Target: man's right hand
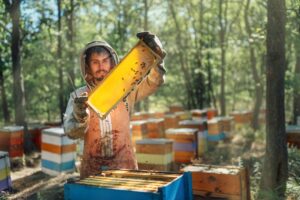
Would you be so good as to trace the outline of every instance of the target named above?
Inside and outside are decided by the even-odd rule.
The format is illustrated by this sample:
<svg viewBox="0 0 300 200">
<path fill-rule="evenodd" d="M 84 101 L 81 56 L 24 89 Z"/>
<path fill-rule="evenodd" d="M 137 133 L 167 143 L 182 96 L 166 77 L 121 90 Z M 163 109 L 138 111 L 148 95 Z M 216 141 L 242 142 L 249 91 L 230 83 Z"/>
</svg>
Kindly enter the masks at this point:
<svg viewBox="0 0 300 200">
<path fill-rule="evenodd" d="M 78 122 L 82 123 L 86 122 L 86 121 L 88 117 L 87 107 L 88 107 L 87 103 L 86 103 L 88 99 L 87 93 L 83 93 L 81 96 L 77 97 L 74 98 L 73 110 L 73 114 L 75 118 Z"/>
</svg>

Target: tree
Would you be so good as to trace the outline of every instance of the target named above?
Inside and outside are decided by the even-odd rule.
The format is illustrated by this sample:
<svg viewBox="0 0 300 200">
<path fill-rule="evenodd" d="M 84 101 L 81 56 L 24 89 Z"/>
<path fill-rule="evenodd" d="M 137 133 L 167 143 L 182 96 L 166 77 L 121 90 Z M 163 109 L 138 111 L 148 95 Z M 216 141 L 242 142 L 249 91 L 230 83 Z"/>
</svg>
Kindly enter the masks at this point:
<svg viewBox="0 0 300 200">
<path fill-rule="evenodd" d="M 1 27 L 0 25 L 0 32 L 2 33 L 0 36 L 1 45 L 0 48 L 0 84 L 1 102 L 1 106 L 3 114 L 4 122 L 7 123 L 10 121 L 10 114 L 8 109 L 7 94 L 6 89 L 4 84 L 5 80 L 4 73 L 8 68 L 9 60 L 9 42 L 8 44 L 7 39 L 9 36 L 10 32 L 6 27 L 8 19 L 7 18 L 7 14 L 5 13 L 3 13 L 1 19 L 0 19 L 3 23 Z"/>
<path fill-rule="evenodd" d="M 65 111 L 65 103 L 64 96 L 63 77 L 63 66 L 61 61 L 62 53 L 62 40 L 61 21 L 61 0 L 57 0 L 57 9 L 58 21 L 57 28 L 58 32 L 57 37 L 57 65 L 58 73 L 59 91 L 59 99 L 60 117 L 62 123 L 63 121 L 63 114 Z"/>
<path fill-rule="evenodd" d="M 265 192 L 273 192 L 281 198 L 284 198 L 286 187 L 286 183 L 288 176 L 288 165 L 287 148 L 285 130 L 285 121 L 284 88 L 284 82 L 286 62 L 285 57 L 285 0 L 268 0 L 267 5 L 268 18 L 267 27 L 267 41 L 266 45 L 267 49 L 267 77 L 266 100 L 267 109 L 266 126 L 266 152 L 265 154 L 260 185 L 260 195 L 259 199 L 274 199 L 274 197 L 267 196 Z"/>
<path fill-rule="evenodd" d="M 259 123 L 258 116 L 259 118 L 260 109 L 263 99 L 263 86 L 261 77 L 257 69 L 257 61 L 255 49 L 253 39 L 253 33 L 249 20 L 249 14 L 250 0 L 247 0 L 246 3 L 244 15 L 245 26 L 248 37 L 249 47 L 249 51 L 250 65 L 255 86 L 255 100 L 253 108 L 253 115 L 251 124 L 253 129 L 256 130 L 259 128 Z"/>
<path fill-rule="evenodd" d="M 23 79 L 22 74 L 21 58 L 20 43 L 21 42 L 20 35 L 20 5 L 21 1 L 19 0 L 13 0 L 11 3 L 9 0 L 5 0 L 4 2 L 6 7 L 6 9 L 9 13 L 12 20 L 11 46 L 12 65 L 13 79 L 13 91 L 14 101 L 15 121 L 16 125 L 26 126 L 25 125 L 25 95 Z"/>
</svg>

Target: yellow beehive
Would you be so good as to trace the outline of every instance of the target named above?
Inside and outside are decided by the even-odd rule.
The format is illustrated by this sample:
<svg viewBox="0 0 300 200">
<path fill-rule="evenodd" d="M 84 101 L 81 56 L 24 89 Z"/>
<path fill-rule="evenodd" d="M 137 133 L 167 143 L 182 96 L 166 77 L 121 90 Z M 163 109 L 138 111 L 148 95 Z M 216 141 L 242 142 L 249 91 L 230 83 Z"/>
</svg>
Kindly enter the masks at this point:
<svg viewBox="0 0 300 200">
<path fill-rule="evenodd" d="M 162 59 L 148 47 L 144 42 L 140 40 L 135 46 L 108 75 L 99 86 L 97 86 L 95 90 L 90 93 L 87 104 L 102 118 L 105 118 L 106 116 L 113 108 L 121 100 L 138 84 L 153 66 L 157 65 Z"/>
</svg>

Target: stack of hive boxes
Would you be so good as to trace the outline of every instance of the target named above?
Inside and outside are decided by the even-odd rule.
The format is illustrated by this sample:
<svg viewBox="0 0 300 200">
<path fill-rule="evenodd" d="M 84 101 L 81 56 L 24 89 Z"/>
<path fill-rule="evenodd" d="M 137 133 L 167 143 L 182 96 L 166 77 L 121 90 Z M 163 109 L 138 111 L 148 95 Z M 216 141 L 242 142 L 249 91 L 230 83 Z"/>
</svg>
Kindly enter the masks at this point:
<svg viewBox="0 0 300 200">
<path fill-rule="evenodd" d="M 65 134 L 63 128 L 55 128 L 44 129 L 42 132 L 42 171 L 50 175 L 57 175 L 64 172 L 73 172 L 75 168 L 76 145 L 73 140 L 69 139 Z"/>
<path fill-rule="evenodd" d="M 234 122 L 233 117 L 225 116 L 227 117 L 218 117 L 219 122 L 220 120 L 221 128 L 221 133 L 222 131 L 225 135 L 225 137 L 231 139 L 233 136 Z"/>
<path fill-rule="evenodd" d="M 139 140 L 143 138 L 147 137 L 147 121 L 143 120 L 138 120 L 140 121 L 132 121 L 130 122 L 131 130 L 131 136 L 133 145 L 135 146 L 137 140 Z"/>
<path fill-rule="evenodd" d="M 196 156 L 199 157 L 203 156 L 207 148 L 207 123 L 206 119 L 200 119 L 194 120 L 194 119 L 192 120 L 184 120 L 179 122 L 180 129 L 181 128 L 185 128 L 198 129 L 198 131 L 196 135 L 196 141 L 197 147 Z"/>
<path fill-rule="evenodd" d="M 100 174 L 96 176 L 91 176 L 87 178 L 67 183 L 64 187 L 64 198 L 70 200 L 80 200 L 88 198 L 93 199 L 109 200 L 110 199 L 122 199 L 155 200 L 193 200 L 192 192 L 191 175 L 188 171 L 182 174 L 176 173 L 138 171 L 112 170 L 104 171 Z"/>
<path fill-rule="evenodd" d="M 166 138 L 171 139 L 174 141 L 173 147 L 174 151 L 174 159 L 176 163 L 189 163 L 196 155 L 196 151 L 197 147 L 196 144 L 196 140 L 198 129 L 182 128 L 179 128 L 175 129 L 170 129 L 166 130 Z"/>
<path fill-rule="evenodd" d="M 207 124 L 208 128 L 208 132 L 207 139 L 209 142 L 216 142 L 224 139 L 225 137 L 224 131 L 223 133 L 222 130 L 222 125 L 220 120 L 218 119 L 220 118 L 214 118 L 210 120 L 208 120 Z"/>
<path fill-rule="evenodd" d="M 173 128 L 177 128 L 178 126 L 178 119 L 175 114 L 169 113 L 165 115 L 164 118 L 164 123 L 165 129 Z"/>
<path fill-rule="evenodd" d="M 23 127 L 21 126 L 7 126 L 1 129 L 0 130 L 0 150 L 8 152 L 10 158 L 18 158 L 23 157 L 23 133 L 24 135 Z"/>
<path fill-rule="evenodd" d="M 235 111 L 230 114 L 234 119 L 235 127 L 236 131 L 237 130 L 241 129 L 243 126 L 248 125 L 250 124 L 252 117 L 252 112 L 250 111 Z"/>
<path fill-rule="evenodd" d="M 10 162 L 9 160 L 8 153 L 3 151 L 0 151 L 0 192 L 6 189 L 10 189 L 12 185 L 10 175 Z M 1 198 L 1 194 L 0 196 Z"/>
<path fill-rule="evenodd" d="M 174 159 L 173 146 L 173 141 L 171 140 L 161 138 L 159 139 L 144 139 L 136 141 L 136 155 L 139 169 L 148 170 L 169 171 L 171 171 Z"/>
<path fill-rule="evenodd" d="M 147 138 L 164 138 L 164 119 L 162 118 L 157 119 L 153 118 L 149 118 L 151 119 L 148 119 L 146 125 L 147 123 Z"/>
</svg>

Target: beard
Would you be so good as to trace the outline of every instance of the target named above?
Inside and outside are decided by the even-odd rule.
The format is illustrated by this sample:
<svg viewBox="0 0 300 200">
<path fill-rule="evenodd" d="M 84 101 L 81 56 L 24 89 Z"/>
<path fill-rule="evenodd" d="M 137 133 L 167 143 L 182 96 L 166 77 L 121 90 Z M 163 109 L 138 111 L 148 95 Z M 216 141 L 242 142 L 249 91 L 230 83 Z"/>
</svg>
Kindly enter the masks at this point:
<svg viewBox="0 0 300 200">
<path fill-rule="evenodd" d="M 104 70 L 100 70 L 96 71 L 95 75 L 96 73 L 95 79 L 97 82 L 101 82 L 106 76 L 109 72 L 110 71 Z"/>
</svg>

